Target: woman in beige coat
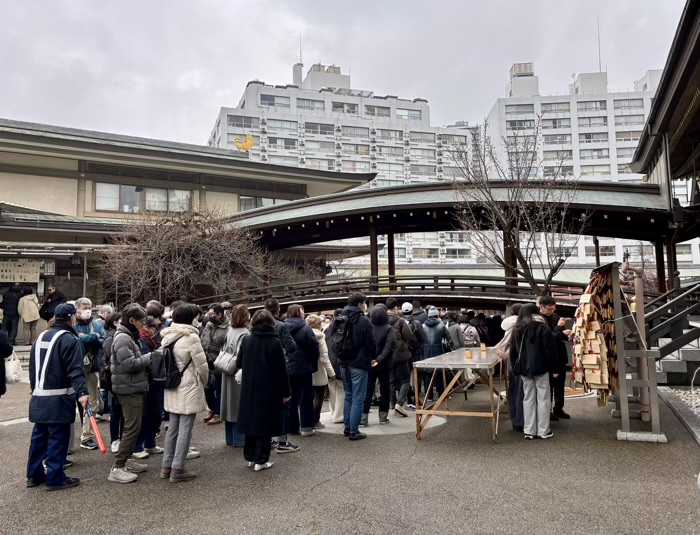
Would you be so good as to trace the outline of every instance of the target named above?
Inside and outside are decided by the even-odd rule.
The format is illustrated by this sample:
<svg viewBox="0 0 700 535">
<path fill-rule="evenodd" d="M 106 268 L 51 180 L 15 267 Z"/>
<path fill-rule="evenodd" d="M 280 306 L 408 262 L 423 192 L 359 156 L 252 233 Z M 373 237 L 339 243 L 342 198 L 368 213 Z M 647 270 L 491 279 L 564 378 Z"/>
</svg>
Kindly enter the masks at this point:
<svg viewBox="0 0 700 535">
<path fill-rule="evenodd" d="M 320 422 L 320 416 L 327 386 L 330 380 L 335 380 L 335 372 L 329 358 L 327 345 L 324 333 L 320 330 L 322 326 L 322 321 L 320 317 L 316 315 L 309 315 L 305 322 L 311 327 L 318 342 L 320 354 L 318 365 L 318 370 L 312 375 L 312 379 L 314 394 L 314 408 L 316 419 L 315 429 L 320 429 L 325 428 L 324 424 Z"/>
<path fill-rule="evenodd" d="M 201 343 L 198 329 L 193 326 L 199 315 L 199 308 L 192 304 L 183 304 L 175 309 L 172 316 L 173 324 L 162 331 L 162 347 L 172 346 L 177 366 L 182 373 L 181 383 L 177 388 L 165 390 L 164 407 L 169 414 L 169 426 L 165 441 L 161 475 L 163 479 L 169 478 L 171 482 L 186 481 L 196 478 L 196 474 L 185 470 L 184 465 L 191 441 L 193 428 L 197 413 L 204 411 L 207 407 L 205 399 L 204 386 L 207 382 L 209 373 L 206 356 Z"/>
<path fill-rule="evenodd" d="M 32 345 L 36 340 L 37 335 L 36 330 L 37 324 L 40 317 L 40 308 L 38 300 L 31 287 L 26 287 L 23 291 L 23 296 L 18 303 L 18 312 L 22 320 L 24 327 L 24 341 L 25 345 Z"/>
</svg>

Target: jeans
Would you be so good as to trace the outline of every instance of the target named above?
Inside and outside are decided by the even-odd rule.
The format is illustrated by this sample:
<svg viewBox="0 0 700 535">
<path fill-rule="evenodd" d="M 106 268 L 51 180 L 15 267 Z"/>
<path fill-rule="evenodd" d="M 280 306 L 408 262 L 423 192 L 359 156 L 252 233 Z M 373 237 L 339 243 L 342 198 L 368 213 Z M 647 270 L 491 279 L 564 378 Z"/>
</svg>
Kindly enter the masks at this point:
<svg viewBox="0 0 700 535">
<path fill-rule="evenodd" d="M 27 467 L 27 478 L 32 478 L 38 482 L 45 481 L 47 485 L 55 486 L 62 485 L 66 479 L 63 467 L 66 461 L 70 435 L 71 424 L 44 424 L 36 423 L 34 427 L 32 434 Z M 46 460 L 46 474 L 42 464 L 42 460 Z"/>
<path fill-rule="evenodd" d="M 124 416 L 124 430 L 115 459 L 114 468 L 124 468 L 127 460 L 133 453 L 141 428 L 143 413 L 144 394 L 137 394 L 121 395 L 117 394 Z"/>
<path fill-rule="evenodd" d="M 401 363 L 397 363 L 392 366 L 390 379 L 391 381 L 391 399 L 390 406 L 393 406 L 397 404 L 402 405 L 406 403 L 408 393 L 410 389 L 410 367 L 409 362 L 403 362 Z"/>
<path fill-rule="evenodd" d="M 246 461 L 261 465 L 266 463 L 269 461 L 271 449 L 271 437 L 256 437 L 249 435 L 245 435 L 244 453 L 244 457 Z"/>
<path fill-rule="evenodd" d="M 361 420 L 364 401 L 367 389 L 368 373 L 367 371 L 352 367 L 342 367 L 341 372 L 343 379 L 345 394 L 344 419 L 344 427 L 353 435 L 359 433 L 359 424 Z"/>
<path fill-rule="evenodd" d="M 549 380 L 549 374 L 542 374 L 542 375 L 531 377 L 522 376 L 523 389 L 524 393 L 523 407 L 524 411 L 524 434 L 535 436 L 543 436 L 550 432 L 550 421 L 551 399 Z"/>
<path fill-rule="evenodd" d="M 187 454 L 190 446 L 196 414 L 186 415 L 182 415 L 170 413 L 169 425 L 167 434 L 165 440 L 162 467 L 176 469 L 182 469 L 185 463 Z"/>
<path fill-rule="evenodd" d="M 214 375 L 213 384 L 211 381 L 209 387 L 205 388 L 205 395 L 207 404 L 211 412 L 218 417 L 220 413 L 221 392 L 222 386 L 222 375 Z"/>
<path fill-rule="evenodd" d="M 124 420 L 121 405 L 116 397 L 112 394 L 110 394 L 111 398 L 110 409 L 110 439 L 112 443 L 117 440 L 121 440 L 124 428 Z"/>
<path fill-rule="evenodd" d="M 366 393 L 364 401 L 363 413 L 368 415 L 370 408 L 376 381 L 379 380 L 380 389 L 379 412 L 388 412 L 390 401 L 390 369 L 380 369 L 378 365 L 368 373 L 368 379 Z"/>
<path fill-rule="evenodd" d="M 150 449 L 156 447 L 156 439 L 155 437 L 159 430 L 161 421 L 160 415 L 150 414 L 144 414 L 143 416 L 141 428 L 136 444 L 134 448 L 134 452 L 141 452 L 146 448 Z"/>
<path fill-rule="evenodd" d="M 326 390 L 328 385 L 322 386 L 313 386 L 313 393 L 314 395 L 313 400 L 314 414 L 315 418 L 315 422 L 319 422 Z"/>
<path fill-rule="evenodd" d="M 19 316 L 13 316 L 5 315 L 3 318 L 1 327 L 2 331 L 8 335 L 9 339 L 11 345 L 15 346 L 19 322 Z"/>
<path fill-rule="evenodd" d="M 237 424 L 234 422 L 225 422 L 225 438 L 226 444 L 232 446 L 236 447 L 240 447 L 244 446 L 246 436 L 237 430 Z"/>
<path fill-rule="evenodd" d="M 291 399 L 289 403 L 289 409 L 287 413 L 288 418 L 286 428 L 287 433 L 295 434 L 300 431 L 309 431 L 313 430 L 316 422 L 314 413 L 312 373 L 305 373 L 289 376 L 289 380 L 291 389 Z"/>
</svg>

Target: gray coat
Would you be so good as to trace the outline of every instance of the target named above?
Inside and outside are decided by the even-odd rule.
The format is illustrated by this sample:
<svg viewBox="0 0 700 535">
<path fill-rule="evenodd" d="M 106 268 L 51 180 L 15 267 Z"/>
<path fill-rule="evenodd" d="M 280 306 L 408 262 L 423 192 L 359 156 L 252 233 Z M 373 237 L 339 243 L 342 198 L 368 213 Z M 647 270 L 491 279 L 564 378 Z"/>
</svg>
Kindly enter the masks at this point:
<svg viewBox="0 0 700 535">
<path fill-rule="evenodd" d="M 147 370 L 150 365 L 150 354 L 141 355 L 139 345 L 129 330 L 124 326 L 120 324 L 113 339 L 111 350 L 110 368 L 111 372 L 112 392 L 118 395 L 140 394 L 149 391 Z"/>
<path fill-rule="evenodd" d="M 222 384 L 220 414 L 220 419 L 227 422 L 235 423 L 238 419 L 241 391 L 241 385 L 236 382 L 235 373 L 232 375 L 222 374 Z M 224 348 L 226 352 L 236 354 L 241 344 L 244 337 L 251 333 L 245 328 L 230 328 L 227 334 Z"/>
</svg>

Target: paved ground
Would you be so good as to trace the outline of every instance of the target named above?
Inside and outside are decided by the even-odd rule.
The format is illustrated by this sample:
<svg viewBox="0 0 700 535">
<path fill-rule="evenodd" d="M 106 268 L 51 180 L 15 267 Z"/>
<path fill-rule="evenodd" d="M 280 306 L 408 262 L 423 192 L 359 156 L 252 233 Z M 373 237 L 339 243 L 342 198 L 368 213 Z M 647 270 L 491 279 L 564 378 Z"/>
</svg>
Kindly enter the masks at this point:
<svg viewBox="0 0 700 535">
<path fill-rule="evenodd" d="M 192 441 L 204 454 L 187 465 L 200 475 L 191 483 L 171 484 L 158 479 L 158 457 L 147 460 L 152 469 L 133 485 L 119 485 L 106 482 L 112 456 L 80 450 L 73 455 L 75 465 L 69 473 L 82 479 L 81 487 L 54 493 L 24 487 L 24 474 L 31 423 L 10 423 L 26 416 L 27 384 L 10 385 L 10 394 L 0 400 L 0 421 L 12 425 L 0 425 L 0 534 L 42 533 L 140 534 L 145 533 L 246 533 L 357 534 L 538 533 L 683 534 L 700 532 L 700 502 L 694 479 L 700 468 L 700 448 L 665 405 L 661 406 L 663 427 L 670 444 L 664 445 L 616 442 L 617 422 L 609 418 L 607 409 L 597 407 L 594 399 L 570 400 L 567 407 L 574 419 L 553 424 L 553 440 L 526 442 L 503 421 L 499 445 L 492 445 L 487 421 L 456 419 L 426 431 L 418 444 L 411 433 L 374 437 L 353 443 L 331 432 L 297 440 L 303 449 L 297 454 L 273 455 L 274 469 L 256 474 L 243 466 L 242 451 L 224 445 L 223 426 L 208 427 L 199 421 Z M 100 424 L 106 437 L 108 424 Z"/>
</svg>

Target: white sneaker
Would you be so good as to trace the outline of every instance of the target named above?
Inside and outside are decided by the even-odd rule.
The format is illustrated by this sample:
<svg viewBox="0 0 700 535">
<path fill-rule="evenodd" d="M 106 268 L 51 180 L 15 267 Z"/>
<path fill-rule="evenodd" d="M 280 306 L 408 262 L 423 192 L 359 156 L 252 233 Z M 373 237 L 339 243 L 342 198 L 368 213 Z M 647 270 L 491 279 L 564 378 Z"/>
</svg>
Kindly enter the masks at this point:
<svg viewBox="0 0 700 535">
<path fill-rule="evenodd" d="M 145 448 L 145 450 L 144 451 L 150 454 L 163 454 L 164 450 L 163 448 L 156 446 L 153 448 Z"/>
<path fill-rule="evenodd" d="M 111 443 L 111 452 L 115 454 L 117 453 L 119 448 L 120 442 L 120 440 L 116 440 Z"/>
<path fill-rule="evenodd" d="M 186 456 L 186 460 L 189 460 L 198 458 L 201 456 L 201 452 L 198 451 L 191 448 L 190 449 Z"/>
<path fill-rule="evenodd" d="M 136 462 L 132 459 L 128 459 L 125 468 L 127 471 L 135 474 L 144 472 L 148 470 L 148 465 Z"/>
<path fill-rule="evenodd" d="M 132 457 L 136 459 L 145 459 L 149 457 L 150 455 L 149 453 L 144 450 L 144 451 L 132 453 Z"/>
<path fill-rule="evenodd" d="M 316 433 L 315 429 L 312 429 L 308 431 L 301 431 L 301 436 L 304 437 L 312 436 L 316 435 Z"/>
<path fill-rule="evenodd" d="M 108 476 L 108 481 L 120 483 L 129 483 L 134 481 L 139 477 L 134 473 L 130 472 L 123 468 L 112 468 Z"/>
<path fill-rule="evenodd" d="M 270 462 L 268 462 L 264 464 L 255 464 L 254 467 L 254 471 L 260 471 L 268 469 L 272 467 L 274 463 Z"/>
</svg>

